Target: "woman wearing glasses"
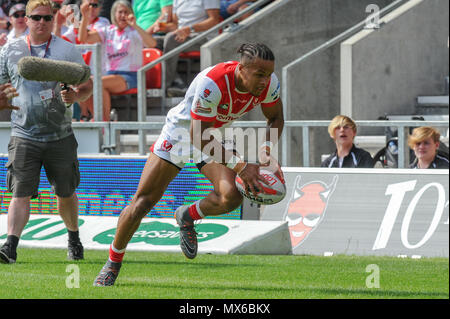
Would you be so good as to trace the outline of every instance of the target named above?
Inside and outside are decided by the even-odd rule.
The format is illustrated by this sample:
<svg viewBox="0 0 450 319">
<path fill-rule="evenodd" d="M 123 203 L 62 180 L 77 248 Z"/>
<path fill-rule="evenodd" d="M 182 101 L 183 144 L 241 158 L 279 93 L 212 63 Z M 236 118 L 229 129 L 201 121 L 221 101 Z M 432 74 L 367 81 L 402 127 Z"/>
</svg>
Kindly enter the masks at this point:
<svg viewBox="0 0 450 319">
<path fill-rule="evenodd" d="M 110 121 L 111 93 L 119 93 L 129 89 L 137 87 L 137 70 L 143 65 L 142 56 L 142 49 L 145 47 L 156 47 L 156 42 L 152 36 L 136 24 L 136 20 L 129 2 L 124 0 L 116 0 L 111 9 L 111 19 L 112 25 L 94 30 L 87 30 L 88 21 L 90 21 L 90 15 L 89 4 L 85 2 L 80 6 L 82 16 L 79 33 L 79 40 L 83 43 L 102 43 L 106 56 L 106 75 L 102 76 L 103 92 L 103 121 Z M 93 99 L 91 98 L 82 106 L 82 110 L 86 108 L 92 112 L 93 108 Z"/>
</svg>

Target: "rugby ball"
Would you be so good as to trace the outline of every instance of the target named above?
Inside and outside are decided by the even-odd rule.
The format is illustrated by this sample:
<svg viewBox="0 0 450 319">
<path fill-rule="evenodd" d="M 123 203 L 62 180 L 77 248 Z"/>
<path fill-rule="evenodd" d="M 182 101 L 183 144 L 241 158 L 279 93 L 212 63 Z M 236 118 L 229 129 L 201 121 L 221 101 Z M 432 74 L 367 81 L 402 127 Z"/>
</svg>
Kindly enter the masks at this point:
<svg viewBox="0 0 450 319">
<path fill-rule="evenodd" d="M 236 178 L 235 183 L 238 190 L 244 197 L 248 198 L 252 202 L 264 205 L 270 205 L 275 204 L 283 200 L 286 194 L 286 187 L 285 182 L 283 178 L 278 172 L 274 173 L 264 168 L 260 168 L 260 175 L 269 183 L 267 184 L 261 183 L 263 187 L 256 196 L 250 192 L 246 193 L 245 186 L 241 178 L 237 174 Z"/>
</svg>

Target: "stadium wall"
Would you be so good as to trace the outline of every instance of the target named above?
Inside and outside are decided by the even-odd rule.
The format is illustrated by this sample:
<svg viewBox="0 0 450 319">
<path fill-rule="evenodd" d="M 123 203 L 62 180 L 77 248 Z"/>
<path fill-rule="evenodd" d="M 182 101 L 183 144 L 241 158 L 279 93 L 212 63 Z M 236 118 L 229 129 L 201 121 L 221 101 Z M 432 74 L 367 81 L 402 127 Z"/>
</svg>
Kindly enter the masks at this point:
<svg viewBox="0 0 450 319">
<path fill-rule="evenodd" d="M 448 47 L 449 25 L 449 0 L 412 0 L 380 19 L 380 29 L 367 29 L 356 34 L 341 44 L 341 113 L 348 115 L 359 120 L 374 120 L 386 114 L 395 115 L 402 115 L 415 114 L 416 98 L 421 95 L 442 95 L 445 90 L 444 81 L 449 69 L 449 51 Z"/>
<path fill-rule="evenodd" d="M 449 253 L 449 170 L 385 169 L 335 169 L 305 168 L 283 168 L 287 189 L 287 197 L 278 204 L 261 207 L 260 220 L 276 220 L 288 222 L 293 253 L 298 254 L 326 255 L 335 254 L 358 255 L 448 257 Z"/>
<path fill-rule="evenodd" d="M 239 45 L 244 42 L 262 42 L 268 44 L 274 52 L 276 57 L 275 72 L 280 80 L 282 67 L 341 33 L 367 17 L 366 7 L 372 3 L 382 8 L 394 1 L 392 0 L 279 0 L 270 4 L 240 23 L 241 27 L 230 32 L 224 32 L 219 36 L 201 47 L 202 60 L 201 65 L 202 69 L 219 62 L 237 59 L 236 51 Z M 340 98 L 339 47 L 335 46 L 325 52 L 312 57 L 300 65 L 292 68 L 288 75 L 288 83 L 281 83 L 282 90 L 287 84 L 291 93 L 289 104 L 293 106 L 284 117 L 289 120 L 328 120 L 340 112 L 339 106 Z M 311 145 L 316 145 L 311 151 L 311 162 L 313 166 L 317 166 L 320 160 L 320 155 L 328 153 L 334 146 L 331 141 L 322 137 L 327 136 L 326 129 L 311 129 Z M 287 162 L 291 166 L 300 166 L 302 157 L 301 148 L 301 129 L 291 129 L 291 159 Z M 254 111 L 247 114 L 244 120 L 264 120 L 262 113 Z"/>
</svg>

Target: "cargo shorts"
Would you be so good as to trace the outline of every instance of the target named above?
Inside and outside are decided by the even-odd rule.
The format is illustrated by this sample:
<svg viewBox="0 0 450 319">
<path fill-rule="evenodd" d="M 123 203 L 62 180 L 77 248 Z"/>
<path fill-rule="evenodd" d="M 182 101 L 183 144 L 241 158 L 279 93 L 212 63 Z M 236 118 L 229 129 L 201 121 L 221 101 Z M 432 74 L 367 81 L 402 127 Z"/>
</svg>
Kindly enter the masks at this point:
<svg viewBox="0 0 450 319">
<path fill-rule="evenodd" d="M 46 142 L 38 142 L 18 137 L 12 136 L 8 145 L 8 160 L 6 164 L 7 172 L 6 181 L 9 193 L 10 191 L 13 197 L 26 197 L 37 198 L 41 168 L 44 167 L 46 175 L 54 193 L 60 197 L 69 197 L 74 193 L 80 182 L 79 162 L 77 156 L 77 150 L 78 144 L 73 134 L 58 141 Z"/>
</svg>

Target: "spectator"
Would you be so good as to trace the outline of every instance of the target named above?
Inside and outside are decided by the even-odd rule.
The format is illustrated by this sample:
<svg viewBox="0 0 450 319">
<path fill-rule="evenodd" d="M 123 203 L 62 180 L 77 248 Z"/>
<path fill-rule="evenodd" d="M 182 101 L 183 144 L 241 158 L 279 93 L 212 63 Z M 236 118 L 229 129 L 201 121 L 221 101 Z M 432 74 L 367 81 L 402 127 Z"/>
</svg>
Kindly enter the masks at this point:
<svg viewBox="0 0 450 319">
<path fill-rule="evenodd" d="M 357 132 L 357 127 L 354 121 L 348 117 L 343 115 L 335 116 L 328 127 L 329 136 L 335 141 L 336 147 L 336 151 L 325 160 L 322 162 L 321 167 L 326 167 L 330 168 L 334 167 L 345 168 L 372 168 L 374 164 L 372 157 L 369 152 L 355 146 L 353 142 Z"/>
<path fill-rule="evenodd" d="M 90 13 L 89 12 L 90 18 L 87 28 L 88 30 L 93 31 L 109 26 L 110 24 L 109 20 L 104 17 L 99 16 L 100 9 L 101 11 L 102 0 L 83 0 L 82 3 L 87 3 L 89 7 Z M 79 31 L 80 21 L 75 21 L 69 28 L 62 36 L 66 40 L 73 43 L 77 44 L 81 44 L 81 41 L 79 39 Z M 87 50 L 82 53 L 86 63 L 91 66 L 91 72 L 95 71 L 92 68 L 91 59 L 92 51 Z M 104 52 L 102 52 L 102 74 L 106 74 L 106 66 L 105 62 Z"/>
<path fill-rule="evenodd" d="M 4 12 L 3 9 L 0 8 L 0 46 L 2 46 L 6 43 L 7 39 L 7 36 L 9 31 L 10 23 L 7 16 Z"/>
<path fill-rule="evenodd" d="M 10 15 L 9 14 L 9 9 L 15 4 L 20 3 L 27 4 L 28 0 L 0 0 L 0 7 L 3 11 L 6 16 Z"/>
<path fill-rule="evenodd" d="M 154 28 L 160 23 L 168 23 L 172 21 L 172 6 L 173 0 L 133 0 L 133 9 L 136 16 L 136 20 L 138 25 L 145 30 L 150 34 L 154 34 Z"/>
<path fill-rule="evenodd" d="M 166 53 L 174 49 L 189 40 L 200 32 L 207 30 L 220 22 L 220 5 L 219 0 L 173 0 L 173 11 L 172 22 L 168 23 L 163 26 L 158 26 L 154 28 L 154 32 L 168 32 L 163 39 L 157 39 L 158 43 L 158 48 L 162 48 L 163 52 Z M 183 82 L 177 73 L 178 56 L 166 60 L 166 84 L 169 96 L 184 96 L 188 86 Z M 214 36 L 212 36 L 207 39 L 190 47 L 189 50 L 200 50 L 200 46 Z"/>
<path fill-rule="evenodd" d="M 107 18 L 110 22 L 111 20 L 111 10 L 112 6 L 115 1 L 116 0 L 104 0 L 100 11 L 99 16 Z"/>
<path fill-rule="evenodd" d="M 108 19 L 104 17 L 100 17 L 99 13 L 101 9 L 102 0 L 85 0 L 81 1 L 78 1 L 83 3 L 88 2 L 90 13 L 90 20 L 88 26 L 88 30 L 96 30 L 111 25 Z M 65 5 L 62 9 L 69 8 L 65 10 L 68 15 L 72 14 L 73 21 L 66 32 L 62 36 L 62 38 L 72 43 L 81 44 L 79 37 L 79 29 L 80 23 L 79 16 L 76 16 L 74 11 L 70 9 L 69 5 Z M 84 114 L 80 114 L 82 113 L 80 105 L 77 102 L 74 106 L 74 110 L 73 115 L 74 121 L 88 121 L 92 120 L 92 113 L 87 110 L 84 110 Z M 82 54 L 86 64 L 90 66 L 92 75 L 95 71 L 92 59 L 92 51 L 83 49 Z M 102 58 L 102 63 L 100 71 L 102 75 L 106 75 L 106 60 L 104 51 L 102 46 L 101 54 Z M 78 9 L 79 14 L 79 6 L 75 3 L 71 5 Z"/>
<path fill-rule="evenodd" d="M 414 129 L 408 139 L 408 145 L 414 152 L 416 158 L 410 166 L 410 168 L 427 169 L 449 169 L 449 160 L 438 152 L 440 144 L 440 134 L 434 127 L 419 127 Z"/>
<path fill-rule="evenodd" d="M 29 32 L 27 25 L 25 21 L 25 4 L 21 3 L 17 3 L 10 8 L 9 12 L 9 16 L 10 22 L 12 27 L 7 37 L 7 41 L 10 41 L 16 38 L 27 35 Z"/>
<path fill-rule="evenodd" d="M 240 11 L 244 9 L 253 4 L 256 0 L 220 0 L 220 14 L 223 19 L 226 19 Z M 237 18 L 236 22 L 239 22 L 250 16 L 253 12 L 254 11 L 250 11 L 242 16 L 238 19 Z"/>
<path fill-rule="evenodd" d="M 73 16 L 73 10 L 70 10 L 68 6 L 66 5 L 62 6 L 62 0 L 52 0 L 54 20 L 53 33 L 57 36 L 59 37 L 66 32 L 71 24 L 70 17 Z"/>
<path fill-rule="evenodd" d="M 106 75 L 102 76 L 103 92 L 103 121 L 110 121 L 111 93 L 119 93 L 129 89 L 137 87 L 137 70 L 143 65 L 142 58 L 142 51 L 144 47 L 156 47 L 156 42 L 152 36 L 136 24 L 136 20 L 129 2 L 124 0 L 117 0 L 113 5 L 111 11 L 111 18 L 112 25 L 95 30 L 87 30 L 88 21 L 90 21 L 90 12 L 88 2 L 84 2 L 81 6 L 82 19 L 81 20 L 79 39 L 82 43 L 102 43 L 106 54 Z M 80 105 L 82 110 L 82 115 L 86 115 L 88 110 L 93 114 L 93 100 L 92 96 L 87 102 Z"/>
<path fill-rule="evenodd" d="M 15 4 L 21 3 L 25 4 L 29 1 L 27 0 L 0 0 L 0 46 L 1 46 L 5 44 L 7 40 L 6 36 L 8 35 L 11 25 L 11 24 L 8 17 L 10 16 L 9 11 Z"/>
</svg>

